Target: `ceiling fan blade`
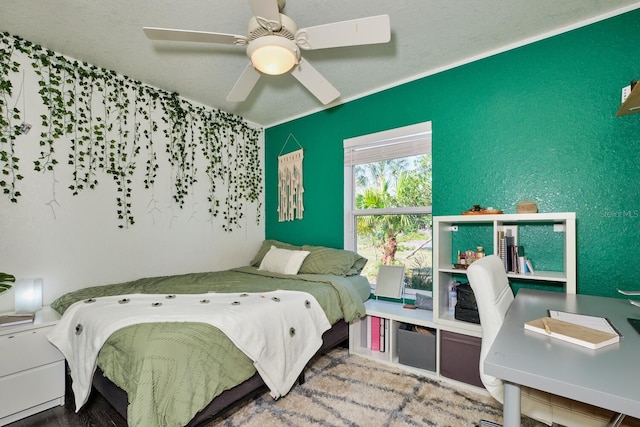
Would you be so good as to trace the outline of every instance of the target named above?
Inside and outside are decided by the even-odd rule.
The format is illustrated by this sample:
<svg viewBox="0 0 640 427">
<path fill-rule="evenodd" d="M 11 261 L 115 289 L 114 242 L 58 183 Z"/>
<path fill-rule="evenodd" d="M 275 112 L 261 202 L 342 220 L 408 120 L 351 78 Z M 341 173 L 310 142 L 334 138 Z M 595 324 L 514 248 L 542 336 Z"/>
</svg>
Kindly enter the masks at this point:
<svg viewBox="0 0 640 427">
<path fill-rule="evenodd" d="M 379 15 L 370 17 L 338 22 L 304 28 L 301 29 L 296 32 L 295 39 L 299 47 L 307 50 L 370 44 L 383 43 L 389 42 L 391 34 L 390 29 L 390 20 L 388 15 Z"/>
<path fill-rule="evenodd" d="M 152 40 L 160 40 L 186 42 L 198 42 L 224 44 L 237 45 L 246 45 L 248 41 L 247 37 L 229 34 L 208 32 L 185 30 L 161 28 L 149 27 L 144 27 L 143 29 L 147 37 Z"/>
<path fill-rule="evenodd" d="M 310 65 L 308 61 L 301 59 L 298 65 L 292 69 L 290 73 L 302 84 L 317 98 L 325 105 L 334 100 L 340 95 L 339 91 L 314 68 Z"/>
<path fill-rule="evenodd" d="M 250 7 L 259 25 L 268 30 L 277 31 L 281 28 L 281 21 L 278 0 L 250 0 Z"/>
<path fill-rule="evenodd" d="M 245 101 L 249 94 L 252 90 L 260 77 L 260 73 L 255 69 L 251 63 L 249 63 L 231 90 L 226 99 L 230 102 L 240 102 Z"/>
</svg>

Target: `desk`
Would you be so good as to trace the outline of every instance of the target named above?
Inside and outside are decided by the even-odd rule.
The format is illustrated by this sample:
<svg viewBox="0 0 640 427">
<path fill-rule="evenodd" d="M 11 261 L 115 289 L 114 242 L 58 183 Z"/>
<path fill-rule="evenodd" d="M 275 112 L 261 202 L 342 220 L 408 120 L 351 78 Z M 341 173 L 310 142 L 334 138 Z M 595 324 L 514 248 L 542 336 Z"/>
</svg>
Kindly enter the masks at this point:
<svg viewBox="0 0 640 427">
<path fill-rule="evenodd" d="M 627 321 L 627 317 L 640 318 L 640 308 L 630 305 L 628 300 L 525 289 L 520 289 L 507 314 L 504 322 L 484 362 L 485 373 L 503 379 L 505 383 L 504 422 L 505 427 L 520 426 L 520 385 L 530 387 L 590 404 L 640 419 L 640 336 Z M 524 322 L 547 315 L 548 308 L 578 313 L 607 317 L 623 335 L 619 343 L 595 350 L 586 348 L 523 329 Z"/>
</svg>

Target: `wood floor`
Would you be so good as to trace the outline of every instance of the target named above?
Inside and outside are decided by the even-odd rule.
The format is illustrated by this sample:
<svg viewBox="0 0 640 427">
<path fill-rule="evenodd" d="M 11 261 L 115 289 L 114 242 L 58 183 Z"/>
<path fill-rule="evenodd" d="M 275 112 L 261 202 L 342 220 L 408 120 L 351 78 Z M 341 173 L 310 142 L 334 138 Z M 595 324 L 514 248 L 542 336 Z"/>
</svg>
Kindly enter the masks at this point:
<svg viewBox="0 0 640 427">
<path fill-rule="evenodd" d="M 71 386 L 71 377 L 67 371 L 66 380 L 66 388 L 65 405 L 56 407 L 39 413 L 7 425 L 4 427 L 127 427 L 127 422 L 97 391 L 92 390 L 89 399 L 82 409 L 79 413 L 75 413 L 74 397 Z M 344 348 L 348 348 L 348 339 L 338 345 Z"/>
<path fill-rule="evenodd" d="M 39 413 L 32 416 L 7 425 L 6 427 L 120 427 L 127 427 L 127 422 L 98 392 L 92 391 L 89 400 L 78 414 L 74 412 L 75 408 L 73 393 L 71 391 L 70 377 L 67 374 L 67 377 L 65 405 L 56 407 Z"/>
</svg>

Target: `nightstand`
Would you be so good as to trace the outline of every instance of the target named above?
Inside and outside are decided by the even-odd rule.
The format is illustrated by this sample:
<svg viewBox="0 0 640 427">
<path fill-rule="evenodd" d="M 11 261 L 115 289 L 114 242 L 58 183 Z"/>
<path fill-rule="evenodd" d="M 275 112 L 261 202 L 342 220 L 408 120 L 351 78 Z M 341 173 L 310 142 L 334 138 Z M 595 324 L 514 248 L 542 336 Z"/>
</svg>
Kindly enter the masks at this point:
<svg viewBox="0 0 640 427">
<path fill-rule="evenodd" d="M 0 328 L 0 426 L 7 424 L 59 405 L 64 405 L 65 399 L 65 360 L 63 355 L 47 340 L 46 335 L 54 326 L 60 318 L 59 314 L 49 307 L 45 307 L 37 312 L 33 323 Z"/>
</svg>

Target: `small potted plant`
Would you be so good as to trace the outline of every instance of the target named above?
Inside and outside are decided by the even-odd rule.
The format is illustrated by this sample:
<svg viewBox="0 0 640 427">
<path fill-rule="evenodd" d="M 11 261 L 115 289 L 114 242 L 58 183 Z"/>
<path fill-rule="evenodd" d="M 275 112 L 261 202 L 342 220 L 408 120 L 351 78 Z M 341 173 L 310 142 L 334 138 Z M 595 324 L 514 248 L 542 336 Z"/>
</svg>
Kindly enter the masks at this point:
<svg viewBox="0 0 640 427">
<path fill-rule="evenodd" d="M 11 283 L 15 282 L 15 277 L 12 275 L 5 273 L 0 272 L 0 294 L 8 290 L 13 286 L 9 283 Z"/>
</svg>

